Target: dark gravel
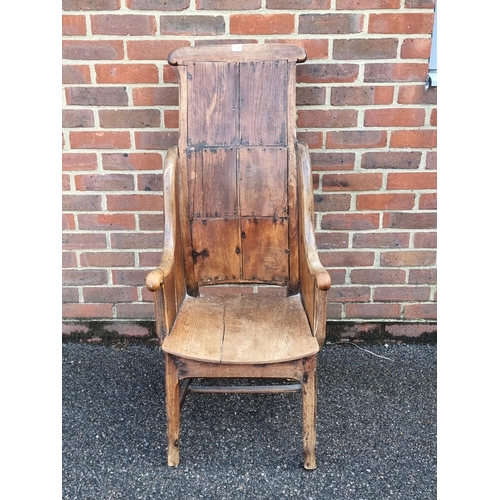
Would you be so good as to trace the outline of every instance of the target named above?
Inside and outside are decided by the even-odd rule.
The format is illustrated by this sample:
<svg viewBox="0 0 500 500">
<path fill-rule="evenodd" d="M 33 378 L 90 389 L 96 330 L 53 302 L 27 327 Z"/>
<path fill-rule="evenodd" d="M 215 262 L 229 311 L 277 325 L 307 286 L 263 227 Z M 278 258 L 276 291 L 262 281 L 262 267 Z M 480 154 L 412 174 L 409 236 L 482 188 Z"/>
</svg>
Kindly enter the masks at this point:
<svg viewBox="0 0 500 500">
<path fill-rule="evenodd" d="M 300 394 L 256 395 L 189 394 L 182 411 L 181 463 L 178 468 L 166 467 L 163 355 L 156 345 L 105 345 L 81 343 L 63 343 L 62 430 L 62 499 L 281 499 L 288 498 L 369 500 L 397 499 L 426 500 L 436 498 L 436 366 L 437 350 L 435 344 L 416 344 L 360 345 L 365 349 L 392 360 L 380 358 L 349 344 L 326 344 L 319 356 L 317 471 L 306 471 L 302 468 L 301 403 Z"/>
</svg>

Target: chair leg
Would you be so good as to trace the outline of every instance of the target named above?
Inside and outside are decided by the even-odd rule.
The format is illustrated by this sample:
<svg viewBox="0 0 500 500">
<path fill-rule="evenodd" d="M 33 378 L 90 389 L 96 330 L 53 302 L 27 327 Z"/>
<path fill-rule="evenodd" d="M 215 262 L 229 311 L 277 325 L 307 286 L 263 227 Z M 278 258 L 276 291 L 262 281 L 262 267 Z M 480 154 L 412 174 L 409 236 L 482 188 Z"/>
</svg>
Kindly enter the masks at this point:
<svg viewBox="0 0 500 500">
<path fill-rule="evenodd" d="M 180 415 L 180 385 L 178 375 L 178 370 L 172 357 L 167 353 L 165 354 L 166 374 L 166 406 L 168 430 L 167 436 L 168 442 L 168 466 L 178 466 L 179 464 Z"/>
<path fill-rule="evenodd" d="M 316 469 L 316 456 L 315 452 L 316 448 L 316 355 L 304 360 L 304 373 L 302 381 L 303 426 L 304 468 L 310 470 Z"/>
</svg>

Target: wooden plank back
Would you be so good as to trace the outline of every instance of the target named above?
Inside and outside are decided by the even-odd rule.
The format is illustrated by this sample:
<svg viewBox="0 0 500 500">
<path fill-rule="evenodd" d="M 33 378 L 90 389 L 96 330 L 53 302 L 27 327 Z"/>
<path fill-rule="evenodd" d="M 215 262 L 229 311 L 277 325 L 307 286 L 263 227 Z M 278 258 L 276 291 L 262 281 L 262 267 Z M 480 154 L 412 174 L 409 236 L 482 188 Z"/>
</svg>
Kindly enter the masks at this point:
<svg viewBox="0 0 500 500">
<path fill-rule="evenodd" d="M 295 116 L 295 63 L 306 59 L 302 48 L 283 44 L 251 45 L 240 46 L 187 47 L 174 51 L 169 57 L 169 63 L 179 65 L 180 83 L 180 153 L 181 227 L 188 294 L 197 295 L 199 284 L 255 282 L 287 285 L 296 291 L 298 282 L 297 248 L 296 171 L 294 146 L 296 139 Z"/>
</svg>

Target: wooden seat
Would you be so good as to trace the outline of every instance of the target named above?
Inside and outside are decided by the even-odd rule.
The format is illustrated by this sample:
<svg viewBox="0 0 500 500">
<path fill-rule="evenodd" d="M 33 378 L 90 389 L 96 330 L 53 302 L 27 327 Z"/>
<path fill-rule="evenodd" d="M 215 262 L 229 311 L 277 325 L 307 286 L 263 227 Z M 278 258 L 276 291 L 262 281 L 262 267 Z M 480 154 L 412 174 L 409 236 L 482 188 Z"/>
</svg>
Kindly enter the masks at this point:
<svg viewBox="0 0 500 500">
<path fill-rule="evenodd" d="M 159 267 L 148 274 L 145 284 L 154 294 L 157 333 L 165 354 L 166 374 L 166 402 L 168 426 L 168 464 L 175 467 L 179 462 L 181 405 L 188 392 L 268 392 L 298 390 L 302 392 L 304 464 L 305 469 L 315 469 L 316 421 L 316 355 L 324 342 L 326 322 L 326 294 L 331 284 L 330 277 L 319 261 L 314 236 L 314 209 L 312 177 L 307 146 L 296 141 L 295 66 L 307 57 L 300 47 L 285 44 L 237 45 L 183 47 L 170 54 L 169 63 L 179 68 L 179 144 L 167 150 L 164 163 L 163 182 L 165 224 L 163 254 Z M 299 384 L 253 387 L 195 387 L 190 382 L 198 378 L 246 378 L 295 380 Z M 219 285 L 273 285 L 283 293 L 240 293 L 234 291 L 218 294 L 200 294 L 200 289 L 213 289 Z"/>
</svg>

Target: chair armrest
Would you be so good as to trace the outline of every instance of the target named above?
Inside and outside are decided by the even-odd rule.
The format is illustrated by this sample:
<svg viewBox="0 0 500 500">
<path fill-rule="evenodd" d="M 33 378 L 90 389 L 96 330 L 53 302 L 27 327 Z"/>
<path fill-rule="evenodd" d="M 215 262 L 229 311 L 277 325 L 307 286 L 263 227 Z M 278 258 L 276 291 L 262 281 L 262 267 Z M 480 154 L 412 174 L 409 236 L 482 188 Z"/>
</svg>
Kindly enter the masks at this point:
<svg viewBox="0 0 500 500">
<path fill-rule="evenodd" d="M 331 277 L 321 263 L 318 255 L 314 229 L 314 202 L 313 193 L 312 176 L 307 146 L 297 141 L 297 162 L 301 187 L 299 190 L 299 207 L 300 213 L 299 217 L 300 223 L 301 244 L 303 245 L 303 252 L 308 271 L 313 278 L 314 276 L 315 285 L 319 290 L 326 291 L 330 289 L 331 285 Z"/>
<path fill-rule="evenodd" d="M 175 184 L 178 155 L 178 148 L 175 146 L 168 149 L 165 159 L 163 173 L 163 195 L 165 222 L 164 229 L 164 238 L 162 259 L 159 266 L 148 274 L 146 278 L 146 285 L 149 290 L 153 292 L 157 291 L 161 286 L 165 279 L 172 271 L 174 267 L 175 244 L 176 234 L 176 198 L 175 200 L 176 188 Z"/>
</svg>

